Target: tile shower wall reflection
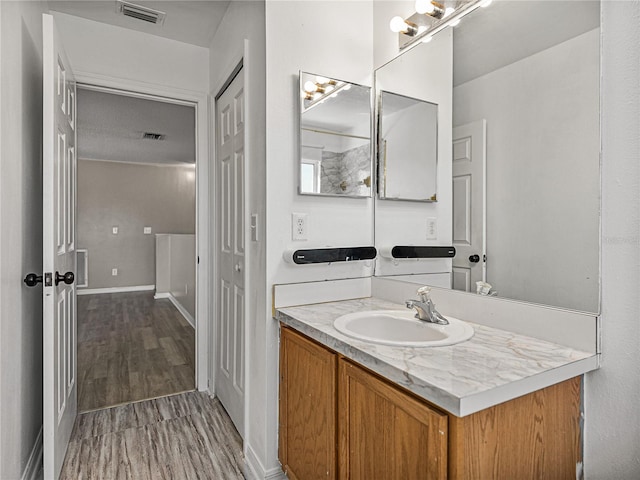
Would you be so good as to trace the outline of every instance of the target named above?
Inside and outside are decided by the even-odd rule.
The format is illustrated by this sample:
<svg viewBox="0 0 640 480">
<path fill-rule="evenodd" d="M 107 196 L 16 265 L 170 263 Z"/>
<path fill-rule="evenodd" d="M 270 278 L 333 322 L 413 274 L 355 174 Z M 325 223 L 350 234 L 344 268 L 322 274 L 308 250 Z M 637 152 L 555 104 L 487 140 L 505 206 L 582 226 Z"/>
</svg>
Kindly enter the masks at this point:
<svg viewBox="0 0 640 480">
<path fill-rule="evenodd" d="M 320 170 L 320 175 L 321 191 L 327 193 L 351 195 L 367 195 L 369 190 L 370 176 L 370 146 L 367 144 L 341 152 L 322 151 Z"/>
</svg>

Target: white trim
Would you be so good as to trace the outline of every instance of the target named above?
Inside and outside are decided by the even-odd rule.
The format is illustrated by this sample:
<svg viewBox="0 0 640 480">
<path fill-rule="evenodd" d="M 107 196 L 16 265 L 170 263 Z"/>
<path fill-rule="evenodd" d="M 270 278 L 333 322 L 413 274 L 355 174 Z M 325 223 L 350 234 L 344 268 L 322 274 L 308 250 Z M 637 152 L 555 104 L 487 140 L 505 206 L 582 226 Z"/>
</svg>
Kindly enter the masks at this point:
<svg viewBox="0 0 640 480">
<path fill-rule="evenodd" d="M 209 286 L 211 272 L 209 259 L 212 248 L 209 241 L 210 235 L 210 219 L 211 205 L 209 201 L 210 178 L 209 169 L 210 158 L 209 141 L 209 95 L 205 92 L 194 91 L 88 72 L 74 72 L 76 80 L 83 88 L 104 89 L 115 89 L 121 94 L 127 94 L 145 98 L 154 98 L 158 100 L 175 103 L 189 102 L 195 105 L 196 115 L 196 256 L 196 312 L 195 318 L 204 319 L 196 323 L 196 388 L 200 391 L 207 391 L 210 366 L 208 344 L 209 339 L 208 330 L 210 321 Z"/>
<path fill-rule="evenodd" d="M 29 458 L 20 480 L 35 480 L 37 479 L 43 464 L 43 428 L 41 427 L 30 454 Z"/>
<path fill-rule="evenodd" d="M 157 293 L 154 295 L 154 299 L 168 299 L 182 315 L 195 330 L 195 320 L 183 305 L 174 297 L 172 293 L 168 292 L 163 292 L 161 293 Z"/>
<path fill-rule="evenodd" d="M 77 289 L 77 295 L 105 294 L 116 293 L 132 292 L 147 291 L 151 291 L 155 290 L 155 285 L 142 285 L 140 286 L 111 287 L 103 288 L 95 288 L 91 289 L 89 288 Z"/>
<path fill-rule="evenodd" d="M 245 444 L 245 459 L 243 473 L 247 480 L 286 480 L 287 478 L 281 467 L 275 467 L 267 471 L 260 461 L 252 448 L 250 444 Z"/>
<path fill-rule="evenodd" d="M 170 163 L 166 162 L 162 163 L 156 162 L 141 161 L 129 160 L 109 160 L 94 158 L 82 157 L 84 158 L 78 158 L 79 161 L 102 162 L 111 163 L 117 163 L 137 165 L 153 167 L 186 167 L 195 168 L 195 163 L 175 162 Z M 193 107 L 193 104 L 190 105 Z"/>
</svg>

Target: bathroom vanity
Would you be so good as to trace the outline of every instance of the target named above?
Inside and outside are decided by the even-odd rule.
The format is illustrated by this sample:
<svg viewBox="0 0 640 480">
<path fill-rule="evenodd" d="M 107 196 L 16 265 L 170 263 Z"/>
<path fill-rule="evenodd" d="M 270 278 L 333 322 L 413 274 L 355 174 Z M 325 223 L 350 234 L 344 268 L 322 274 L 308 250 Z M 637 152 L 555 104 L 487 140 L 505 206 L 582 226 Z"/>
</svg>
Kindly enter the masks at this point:
<svg viewBox="0 0 640 480">
<path fill-rule="evenodd" d="M 427 478 L 478 479 L 575 478 L 581 464 L 581 375 L 594 367 L 595 355 L 537 339 L 473 323 L 474 336 L 465 342 L 443 347 L 404 347 L 373 344 L 343 335 L 333 327 L 333 322 L 341 315 L 367 310 L 396 310 L 403 307 L 374 297 L 277 309 L 276 316 L 281 325 L 280 353 L 279 456 L 283 469 L 290 479 L 308 480 L 316 478 L 363 479 L 416 479 Z"/>
</svg>

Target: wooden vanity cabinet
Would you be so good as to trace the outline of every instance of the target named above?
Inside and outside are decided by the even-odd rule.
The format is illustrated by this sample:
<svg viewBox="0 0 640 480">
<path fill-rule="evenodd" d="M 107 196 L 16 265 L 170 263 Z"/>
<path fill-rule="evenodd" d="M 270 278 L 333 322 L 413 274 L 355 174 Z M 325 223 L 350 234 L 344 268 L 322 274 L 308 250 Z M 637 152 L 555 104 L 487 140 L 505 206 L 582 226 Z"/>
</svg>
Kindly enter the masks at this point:
<svg viewBox="0 0 640 480">
<path fill-rule="evenodd" d="M 577 377 L 464 417 L 447 414 L 426 401 L 289 328 L 282 325 L 280 359 L 280 408 L 279 459 L 291 480 L 333 479 L 349 480 L 494 479 L 503 480 L 548 479 L 576 479 L 576 467 L 581 461 L 580 401 L 581 377 Z"/>
<path fill-rule="evenodd" d="M 279 410 L 279 459 L 290 480 L 337 479 L 336 445 L 337 365 L 337 354 L 325 348 L 290 329 L 282 327 L 281 331 L 280 346 L 280 387 Z"/>
<path fill-rule="evenodd" d="M 339 362 L 338 442 L 339 446 L 339 470 L 341 479 L 361 480 L 380 479 L 447 479 L 447 415 L 418 400 L 358 366 L 342 358 Z"/>
</svg>

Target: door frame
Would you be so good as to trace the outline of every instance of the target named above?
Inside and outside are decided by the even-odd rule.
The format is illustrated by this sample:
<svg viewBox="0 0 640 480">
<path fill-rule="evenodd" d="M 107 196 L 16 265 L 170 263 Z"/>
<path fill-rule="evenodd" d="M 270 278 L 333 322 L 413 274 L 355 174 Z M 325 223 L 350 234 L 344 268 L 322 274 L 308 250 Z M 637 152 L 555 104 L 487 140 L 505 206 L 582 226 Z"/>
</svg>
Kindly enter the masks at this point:
<svg viewBox="0 0 640 480">
<path fill-rule="evenodd" d="M 210 230 L 210 173 L 209 168 L 208 95 L 204 93 L 168 87 L 103 75 L 79 72 L 74 75 L 79 88 L 110 92 L 135 97 L 191 106 L 195 107 L 196 117 L 195 137 L 196 141 L 196 234 L 196 281 L 195 380 L 196 390 L 207 391 L 209 387 L 208 383 L 210 362 L 208 358 L 209 352 L 208 344 L 210 319 L 210 303 L 208 299 L 209 285 L 211 273 L 209 260 L 211 249 L 209 236 Z"/>
<path fill-rule="evenodd" d="M 244 276 L 245 288 L 249 286 L 252 273 L 251 258 L 247 233 L 251 231 L 249 223 L 250 216 L 249 212 L 248 189 L 250 177 L 250 164 L 252 157 L 252 151 L 248 140 L 251 136 L 252 127 L 248 113 L 252 104 L 250 96 L 249 81 L 250 77 L 248 40 L 245 39 L 242 45 L 234 54 L 230 55 L 228 63 L 221 69 L 219 78 L 215 81 L 209 95 L 210 101 L 209 117 L 210 151 L 211 165 L 216 165 L 217 155 L 215 148 L 215 137 L 218 124 L 216 117 L 217 100 L 231 83 L 240 69 L 244 69 L 244 78 L 245 146 L 244 150 L 245 154 L 244 182 L 245 186 L 244 216 L 245 226 L 244 230 L 245 262 Z M 218 213 L 218 201 L 215 192 L 216 178 L 216 169 L 212 168 L 209 175 L 211 192 L 210 199 L 211 225 L 212 229 L 210 242 L 212 249 L 210 266 L 212 275 L 212 286 L 214 293 L 212 297 L 210 330 L 209 335 L 210 348 L 209 383 L 210 392 L 215 394 L 215 377 L 217 370 L 217 357 L 216 353 L 217 341 L 217 307 L 219 299 L 220 282 L 219 259 L 218 253 L 219 247 L 219 237 L 213 233 L 219 231 L 221 219 Z M 250 394 L 250 354 L 249 327 L 253 312 L 249 300 L 249 295 L 245 295 L 244 304 L 244 314 L 245 350 L 244 365 L 245 370 L 244 381 L 244 432 L 239 432 L 245 448 L 249 434 L 248 409 Z"/>
</svg>

